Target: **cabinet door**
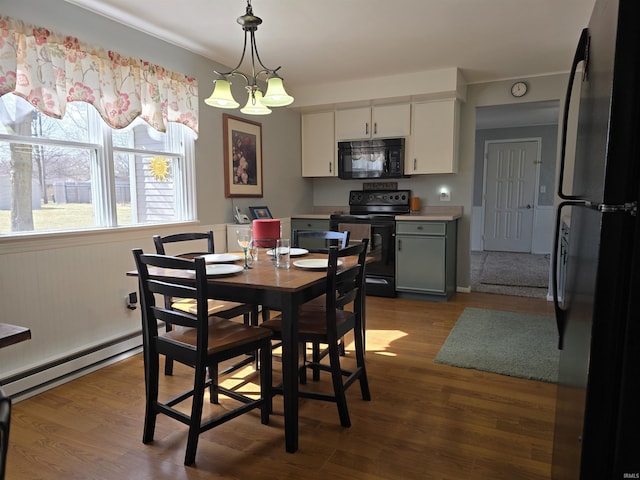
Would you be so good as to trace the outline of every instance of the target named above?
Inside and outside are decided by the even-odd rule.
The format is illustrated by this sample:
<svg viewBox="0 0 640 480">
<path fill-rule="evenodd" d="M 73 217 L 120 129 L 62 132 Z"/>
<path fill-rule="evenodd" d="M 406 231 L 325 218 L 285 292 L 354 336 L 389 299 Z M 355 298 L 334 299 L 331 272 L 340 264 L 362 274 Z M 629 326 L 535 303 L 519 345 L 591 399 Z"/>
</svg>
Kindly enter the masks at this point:
<svg viewBox="0 0 640 480">
<path fill-rule="evenodd" d="M 456 173 L 458 168 L 458 153 L 459 103 L 454 99 L 417 104 L 413 104 L 413 128 L 411 137 L 409 153 L 406 158 L 405 174 L 425 174 Z"/>
<path fill-rule="evenodd" d="M 446 250 L 446 237 L 403 236 L 398 234 L 396 241 L 396 290 L 420 293 L 446 294 L 446 277 L 445 272 Z"/>
<path fill-rule="evenodd" d="M 337 110 L 335 113 L 336 129 L 336 138 L 338 141 L 343 140 L 353 140 L 370 138 L 372 129 L 371 120 L 371 109 L 368 107 L 355 109 Z"/>
<path fill-rule="evenodd" d="M 306 114 L 302 116 L 302 177 L 332 177 L 337 176 L 335 161 L 337 145 L 336 147 L 334 128 L 334 112 L 322 112 L 316 113 Z"/>
<path fill-rule="evenodd" d="M 399 104 L 397 105 L 385 105 L 373 107 L 372 112 L 373 126 L 372 137 L 385 138 L 406 137 L 410 136 L 411 113 L 410 104 Z"/>
</svg>

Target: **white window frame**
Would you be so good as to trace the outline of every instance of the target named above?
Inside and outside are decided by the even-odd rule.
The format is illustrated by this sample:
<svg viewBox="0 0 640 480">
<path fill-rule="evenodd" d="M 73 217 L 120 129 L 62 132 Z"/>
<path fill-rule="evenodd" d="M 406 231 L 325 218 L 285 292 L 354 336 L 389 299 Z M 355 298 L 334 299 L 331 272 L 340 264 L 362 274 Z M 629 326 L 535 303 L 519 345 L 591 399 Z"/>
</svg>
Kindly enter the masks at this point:
<svg viewBox="0 0 640 480">
<path fill-rule="evenodd" d="M 28 136 L 0 134 L 0 140 L 15 143 L 38 145 L 50 145 L 93 150 L 94 153 L 90 168 L 92 191 L 92 203 L 94 211 L 94 229 L 104 229 L 126 227 L 140 227 L 154 225 L 192 222 L 197 221 L 195 169 L 195 133 L 189 128 L 168 122 L 167 132 L 171 151 L 155 151 L 131 148 L 115 147 L 112 142 L 112 128 L 104 122 L 95 109 L 89 108 L 87 122 L 90 142 L 69 141 Z M 118 225 L 117 220 L 114 165 L 113 156 L 115 151 L 127 153 L 151 155 L 166 155 L 179 160 L 173 164 L 175 209 L 175 219 L 171 222 L 162 222 L 134 223 L 127 225 Z M 86 232 L 87 228 L 79 227 L 62 230 L 34 230 L 19 232 L 6 232 L 1 236 L 6 238 L 37 234 L 41 235 L 78 232 Z"/>
</svg>

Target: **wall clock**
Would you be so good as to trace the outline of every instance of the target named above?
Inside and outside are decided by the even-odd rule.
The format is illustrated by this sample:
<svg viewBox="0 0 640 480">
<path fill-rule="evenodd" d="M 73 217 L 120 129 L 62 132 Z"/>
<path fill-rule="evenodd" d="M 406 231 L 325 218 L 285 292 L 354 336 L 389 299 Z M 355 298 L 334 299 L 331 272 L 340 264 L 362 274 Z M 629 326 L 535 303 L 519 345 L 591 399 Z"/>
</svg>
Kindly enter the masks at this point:
<svg viewBox="0 0 640 480">
<path fill-rule="evenodd" d="M 515 97 L 520 97 L 524 96 L 527 92 L 528 88 L 528 85 L 524 82 L 520 81 L 515 83 L 514 83 L 511 88 L 511 94 Z"/>
</svg>

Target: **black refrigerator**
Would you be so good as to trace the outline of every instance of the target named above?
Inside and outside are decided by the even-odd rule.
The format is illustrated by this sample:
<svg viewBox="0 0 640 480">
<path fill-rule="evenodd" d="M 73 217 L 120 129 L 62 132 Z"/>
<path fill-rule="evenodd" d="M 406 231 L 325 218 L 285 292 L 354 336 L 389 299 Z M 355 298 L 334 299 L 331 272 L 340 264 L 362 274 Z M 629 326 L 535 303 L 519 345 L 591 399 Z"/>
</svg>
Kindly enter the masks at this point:
<svg viewBox="0 0 640 480">
<path fill-rule="evenodd" d="M 591 20 L 580 36 L 572 67 L 565 101 L 558 195 L 562 199 L 557 210 L 553 284 L 554 299 L 559 336 L 560 359 L 552 467 L 552 478 L 556 480 L 575 479 L 611 480 L 640 477 L 640 225 L 638 211 L 640 176 L 640 0 L 596 0 Z M 575 158 L 567 158 L 567 132 L 569 123 L 577 124 L 575 143 Z M 568 106 L 579 101 L 577 117 Z M 573 177 L 565 173 L 573 163 Z"/>
</svg>

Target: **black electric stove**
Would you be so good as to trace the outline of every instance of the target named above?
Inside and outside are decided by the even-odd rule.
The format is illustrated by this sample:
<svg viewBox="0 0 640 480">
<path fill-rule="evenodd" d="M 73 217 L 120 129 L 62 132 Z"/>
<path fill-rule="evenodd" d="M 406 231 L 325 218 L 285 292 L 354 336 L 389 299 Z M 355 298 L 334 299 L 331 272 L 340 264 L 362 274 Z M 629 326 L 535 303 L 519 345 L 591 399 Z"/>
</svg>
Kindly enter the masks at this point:
<svg viewBox="0 0 640 480">
<path fill-rule="evenodd" d="M 370 251 L 369 256 L 373 258 L 367 263 L 366 269 L 367 295 L 390 297 L 396 297 L 395 280 L 395 216 L 409 214 L 411 190 L 371 190 L 369 191 L 351 191 L 349 197 L 350 214 L 335 214 L 330 216 L 330 228 L 335 231 L 349 229 L 349 225 L 353 225 L 351 228 L 352 232 L 362 231 L 361 225 L 367 225 L 370 230 Z"/>
</svg>

